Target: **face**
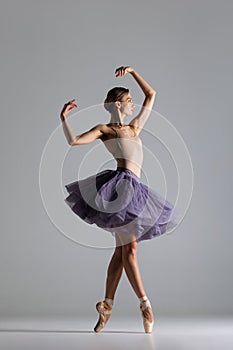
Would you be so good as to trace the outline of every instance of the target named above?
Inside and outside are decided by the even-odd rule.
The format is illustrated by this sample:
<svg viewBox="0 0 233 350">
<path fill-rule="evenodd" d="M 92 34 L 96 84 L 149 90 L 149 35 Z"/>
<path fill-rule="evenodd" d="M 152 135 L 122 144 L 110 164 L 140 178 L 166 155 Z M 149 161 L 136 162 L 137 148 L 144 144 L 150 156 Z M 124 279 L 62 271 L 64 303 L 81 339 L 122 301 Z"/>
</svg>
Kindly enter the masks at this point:
<svg viewBox="0 0 233 350">
<path fill-rule="evenodd" d="M 133 113 L 135 106 L 132 100 L 132 97 L 130 93 L 128 93 L 124 95 L 120 101 L 121 103 L 121 107 L 120 109 L 121 113 L 127 116 L 131 116 Z"/>
</svg>

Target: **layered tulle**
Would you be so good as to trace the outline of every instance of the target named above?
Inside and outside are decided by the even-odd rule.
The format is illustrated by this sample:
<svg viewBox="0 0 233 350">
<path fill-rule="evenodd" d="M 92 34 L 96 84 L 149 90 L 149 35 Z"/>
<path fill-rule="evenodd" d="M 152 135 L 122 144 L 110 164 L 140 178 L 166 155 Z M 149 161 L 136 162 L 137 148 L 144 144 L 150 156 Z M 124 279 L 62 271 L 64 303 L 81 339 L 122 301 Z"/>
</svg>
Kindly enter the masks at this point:
<svg viewBox="0 0 233 350">
<path fill-rule="evenodd" d="M 154 238 L 168 232 L 177 225 L 177 218 L 178 212 L 170 202 L 166 200 L 159 194 L 143 183 L 139 177 L 129 169 L 123 167 L 119 167 L 115 170 L 109 169 L 102 171 L 87 178 L 76 181 L 66 185 L 65 186 L 69 194 L 65 201 L 76 215 L 89 224 L 95 224 L 99 227 L 115 235 L 116 231 L 126 241 L 133 234 L 136 238 L 137 242 Z"/>
</svg>

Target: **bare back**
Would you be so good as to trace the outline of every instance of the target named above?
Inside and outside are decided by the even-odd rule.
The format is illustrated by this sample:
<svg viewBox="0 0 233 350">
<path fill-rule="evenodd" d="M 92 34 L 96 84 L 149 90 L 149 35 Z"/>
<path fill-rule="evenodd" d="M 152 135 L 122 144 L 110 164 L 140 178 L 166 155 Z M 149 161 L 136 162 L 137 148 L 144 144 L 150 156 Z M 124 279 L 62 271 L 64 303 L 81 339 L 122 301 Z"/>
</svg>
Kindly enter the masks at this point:
<svg viewBox="0 0 233 350">
<path fill-rule="evenodd" d="M 139 178 L 141 174 L 141 167 L 143 159 L 142 142 L 140 138 L 136 133 L 134 127 L 130 125 L 120 127 L 115 125 L 109 124 L 105 124 L 103 130 L 103 135 L 100 139 L 104 142 L 104 144 L 107 149 L 113 156 L 117 162 L 117 166 L 121 167 L 125 167 L 129 169 L 135 173 Z"/>
</svg>

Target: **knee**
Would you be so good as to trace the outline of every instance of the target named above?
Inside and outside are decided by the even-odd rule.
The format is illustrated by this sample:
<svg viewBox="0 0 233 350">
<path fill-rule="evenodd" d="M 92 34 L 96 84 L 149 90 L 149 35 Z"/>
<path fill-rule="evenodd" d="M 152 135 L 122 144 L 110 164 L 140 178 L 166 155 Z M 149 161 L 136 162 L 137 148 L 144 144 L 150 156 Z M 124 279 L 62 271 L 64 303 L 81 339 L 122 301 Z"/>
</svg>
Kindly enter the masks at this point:
<svg viewBox="0 0 233 350">
<path fill-rule="evenodd" d="M 135 258 L 137 254 L 137 244 L 138 243 L 135 242 L 127 244 L 122 247 L 122 252 L 123 258 Z"/>
</svg>

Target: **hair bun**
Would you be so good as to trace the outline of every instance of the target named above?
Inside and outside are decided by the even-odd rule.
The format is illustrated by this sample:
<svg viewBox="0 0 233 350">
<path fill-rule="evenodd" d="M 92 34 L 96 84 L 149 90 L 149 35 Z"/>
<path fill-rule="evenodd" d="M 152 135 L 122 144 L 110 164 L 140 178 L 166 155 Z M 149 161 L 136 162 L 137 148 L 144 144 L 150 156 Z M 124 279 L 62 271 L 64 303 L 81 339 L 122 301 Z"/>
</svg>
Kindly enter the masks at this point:
<svg viewBox="0 0 233 350">
<path fill-rule="evenodd" d="M 129 93 L 129 89 L 128 88 L 120 87 L 115 87 L 108 91 L 106 99 L 104 101 L 104 107 L 108 112 L 112 113 L 114 109 L 114 102 L 115 102 L 122 99 L 121 98 L 126 94 Z"/>
</svg>

